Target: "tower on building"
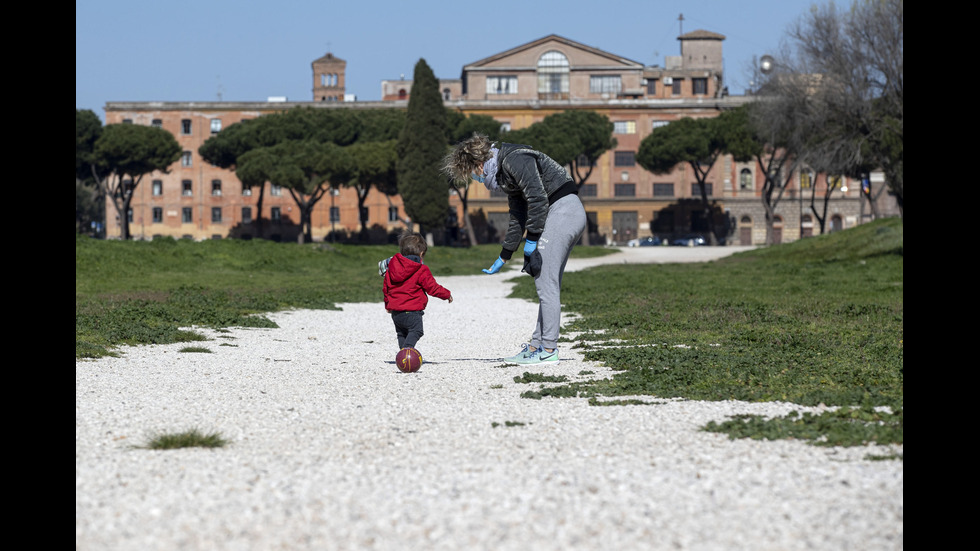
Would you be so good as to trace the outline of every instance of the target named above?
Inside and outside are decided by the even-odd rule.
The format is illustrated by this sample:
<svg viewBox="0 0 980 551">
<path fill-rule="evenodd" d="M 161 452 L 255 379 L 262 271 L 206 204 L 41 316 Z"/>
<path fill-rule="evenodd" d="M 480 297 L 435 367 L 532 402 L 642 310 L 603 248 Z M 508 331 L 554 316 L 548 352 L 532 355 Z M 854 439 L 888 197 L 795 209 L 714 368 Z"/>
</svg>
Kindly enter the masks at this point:
<svg viewBox="0 0 980 551">
<path fill-rule="evenodd" d="M 345 77 L 346 61 L 338 58 L 329 53 L 312 62 L 313 78 L 313 101 L 339 102 L 344 101 L 345 91 Z"/>
</svg>

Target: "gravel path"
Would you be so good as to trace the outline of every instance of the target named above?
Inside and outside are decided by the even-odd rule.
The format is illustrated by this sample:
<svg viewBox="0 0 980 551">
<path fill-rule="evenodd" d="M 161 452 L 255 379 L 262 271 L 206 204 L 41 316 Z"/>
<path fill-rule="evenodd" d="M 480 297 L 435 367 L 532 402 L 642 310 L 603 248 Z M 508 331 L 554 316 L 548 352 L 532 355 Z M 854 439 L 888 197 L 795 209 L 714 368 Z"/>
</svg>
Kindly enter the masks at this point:
<svg viewBox="0 0 980 551">
<path fill-rule="evenodd" d="M 520 392 L 540 386 L 514 383 L 514 377 L 535 368 L 503 365 L 497 358 L 516 352 L 537 312 L 535 304 L 508 298 L 510 274 L 482 275 L 437 278 L 455 294 L 453 304 L 431 299 L 425 318 L 426 334 L 418 345 L 427 362 L 417 374 L 402 374 L 394 367 L 395 338 L 382 304 L 344 304 L 341 311 L 291 311 L 271 315 L 281 328 L 208 332 L 210 354 L 179 352 L 186 344 L 126 348 L 121 357 L 76 362 L 76 550 L 660 550 L 891 550 L 903 548 L 903 461 L 866 461 L 865 455 L 901 452 L 901 448 L 820 448 L 793 441 L 734 441 L 698 428 L 740 413 L 779 415 L 802 408 L 791 404 L 657 400 L 646 406 L 592 407 L 583 399 L 521 399 Z M 582 269 L 600 262 L 667 262 L 708 260 L 739 248 L 630 248 L 602 260 L 572 261 L 570 269 Z M 226 448 L 153 451 L 136 448 L 155 434 L 193 429 L 221 434 L 232 442 Z M 610 371 L 565 347 L 561 363 L 546 370 L 575 379 L 610 376 Z"/>
</svg>

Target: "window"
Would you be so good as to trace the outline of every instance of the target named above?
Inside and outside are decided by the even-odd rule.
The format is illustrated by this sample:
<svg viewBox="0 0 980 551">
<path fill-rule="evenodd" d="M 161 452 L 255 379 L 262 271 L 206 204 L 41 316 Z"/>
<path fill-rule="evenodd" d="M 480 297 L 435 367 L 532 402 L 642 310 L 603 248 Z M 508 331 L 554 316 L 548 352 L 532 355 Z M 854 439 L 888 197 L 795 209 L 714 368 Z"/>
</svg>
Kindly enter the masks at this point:
<svg viewBox="0 0 980 551">
<path fill-rule="evenodd" d="M 569 90 L 569 64 L 567 58 L 560 52 L 552 50 L 542 55 L 539 59 L 537 67 L 538 79 L 538 90 L 539 98 L 550 99 L 567 99 Z"/>
<path fill-rule="evenodd" d="M 222 207 L 211 207 L 211 223 L 218 223 L 222 222 Z"/>
<path fill-rule="evenodd" d="M 186 135 L 190 135 L 192 128 L 191 119 L 181 119 L 181 134 Z"/>
<path fill-rule="evenodd" d="M 614 124 L 614 134 L 636 134 L 636 121 L 615 121 Z"/>
<path fill-rule="evenodd" d="M 647 95 L 656 95 L 656 88 L 658 79 L 647 79 Z"/>
<path fill-rule="evenodd" d="M 186 167 L 192 167 L 192 152 L 188 151 L 184 151 L 181 158 L 181 166 Z"/>
<path fill-rule="evenodd" d="M 597 197 L 597 184 L 584 184 L 579 191 L 579 196 L 593 197 Z"/>
<path fill-rule="evenodd" d="M 130 119 L 126 118 L 128 119 L 123 119 L 122 123 L 125 124 L 131 124 L 133 123 L 132 119 Z"/>
<path fill-rule="evenodd" d="M 577 166 L 585 168 L 586 167 L 594 166 L 594 164 L 587 155 L 582 154 L 577 157 L 576 162 Z"/>
<path fill-rule="evenodd" d="M 635 184 L 631 183 L 616 183 L 614 187 L 614 195 L 617 197 L 635 197 L 636 195 Z"/>
<path fill-rule="evenodd" d="M 631 151 L 616 151 L 614 154 L 614 166 L 635 166 L 635 152 Z"/>
<path fill-rule="evenodd" d="M 217 180 L 212 180 L 211 185 L 211 192 L 212 196 L 222 196 L 222 185 L 221 180 Z"/>
<path fill-rule="evenodd" d="M 674 197 L 674 184 L 670 183 L 653 183 L 653 197 Z"/>
<path fill-rule="evenodd" d="M 595 94 L 619 94 L 622 89 L 621 75 L 593 76 L 590 77 L 590 93 Z"/>
<path fill-rule="evenodd" d="M 214 118 L 216 119 L 211 119 L 210 124 L 211 133 L 213 134 L 221 132 L 222 127 L 222 123 L 221 119 Z"/>
<path fill-rule="evenodd" d="M 330 209 L 330 223 L 340 223 L 340 208 L 333 205 Z"/>
<path fill-rule="evenodd" d="M 182 196 L 193 196 L 192 184 L 191 180 L 186 179 L 182 181 Z"/>
<path fill-rule="evenodd" d="M 280 185 L 274 184 L 270 184 L 270 194 L 273 196 L 281 196 L 282 194 L 282 188 Z"/>
<path fill-rule="evenodd" d="M 656 120 L 652 121 L 652 129 L 655 129 L 667 126 L 669 123 L 669 121 L 659 120 Z"/>
<path fill-rule="evenodd" d="M 251 207 L 243 207 L 241 213 L 242 224 L 248 224 L 252 222 L 252 211 Z"/>
<path fill-rule="evenodd" d="M 270 211 L 270 219 L 274 222 L 281 222 L 281 207 L 272 207 Z"/>
<path fill-rule="evenodd" d="M 701 78 L 692 78 L 692 90 L 695 95 L 707 95 L 707 78 Z"/>
<path fill-rule="evenodd" d="M 390 206 L 388 210 L 388 222 L 397 222 L 399 219 L 398 206 Z"/>
<path fill-rule="evenodd" d="M 192 212 L 192 207 L 182 207 L 182 223 L 193 223 Z"/>
<path fill-rule="evenodd" d="M 488 76 L 486 80 L 486 91 L 487 95 L 518 94 L 518 81 L 516 75 L 501 75 L 499 76 Z"/>
<path fill-rule="evenodd" d="M 150 126 L 158 128 L 162 128 L 162 120 L 160 119 L 153 119 Z"/>
<path fill-rule="evenodd" d="M 681 95 L 681 84 L 683 79 L 673 78 L 672 81 L 672 95 Z"/>
<path fill-rule="evenodd" d="M 162 196 L 162 190 L 163 184 L 161 180 L 152 180 L 152 196 Z"/>
<path fill-rule="evenodd" d="M 691 183 L 691 197 L 700 197 L 701 195 L 700 185 L 696 183 Z M 707 196 L 713 196 L 713 185 L 711 182 L 707 182 L 703 185 Z"/>
<path fill-rule="evenodd" d="M 242 196 L 251 196 L 252 194 L 252 186 L 249 184 L 243 183 L 242 186 Z"/>
<path fill-rule="evenodd" d="M 162 223 L 163 219 L 163 211 L 162 207 L 154 207 L 152 210 L 152 223 Z"/>
<path fill-rule="evenodd" d="M 739 177 L 739 186 L 741 190 L 749 190 L 753 189 L 752 180 L 752 175 L 751 170 L 747 168 L 743 168 L 740 172 Z"/>
<path fill-rule="evenodd" d="M 813 176 L 812 172 L 806 171 L 801 171 L 799 175 L 800 181 L 800 189 L 808 189 L 812 187 L 813 183 Z"/>
<path fill-rule="evenodd" d="M 449 88 L 445 88 L 442 92 L 443 100 L 447 101 L 451 99 L 451 92 Z"/>
</svg>

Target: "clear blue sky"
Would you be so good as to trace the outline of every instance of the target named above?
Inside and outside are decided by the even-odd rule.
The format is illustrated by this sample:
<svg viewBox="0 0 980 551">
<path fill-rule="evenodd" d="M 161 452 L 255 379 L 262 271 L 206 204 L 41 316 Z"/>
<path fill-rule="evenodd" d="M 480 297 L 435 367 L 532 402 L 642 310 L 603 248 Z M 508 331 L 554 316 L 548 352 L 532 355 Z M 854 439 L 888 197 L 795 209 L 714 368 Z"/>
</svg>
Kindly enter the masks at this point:
<svg viewBox="0 0 980 551">
<path fill-rule="evenodd" d="M 647 65 L 664 65 L 664 56 L 679 55 L 678 34 L 702 29 L 726 35 L 723 47 L 726 81 L 732 94 L 742 94 L 749 85 L 752 57 L 775 52 L 785 36 L 787 26 L 808 12 L 813 0 L 500 0 L 493 2 L 423 0 L 412 2 L 385 0 L 346 1 L 316 0 L 172 0 L 165 2 L 134 0 L 76 0 L 76 109 L 90 109 L 104 119 L 104 105 L 110 101 L 264 101 L 270 96 L 285 96 L 292 101 L 312 100 L 312 61 L 329 52 L 347 61 L 346 91 L 361 100 L 380 100 L 383 79 L 411 78 L 416 62 L 423 57 L 439 78 L 459 78 L 463 65 L 554 33 Z"/>
</svg>

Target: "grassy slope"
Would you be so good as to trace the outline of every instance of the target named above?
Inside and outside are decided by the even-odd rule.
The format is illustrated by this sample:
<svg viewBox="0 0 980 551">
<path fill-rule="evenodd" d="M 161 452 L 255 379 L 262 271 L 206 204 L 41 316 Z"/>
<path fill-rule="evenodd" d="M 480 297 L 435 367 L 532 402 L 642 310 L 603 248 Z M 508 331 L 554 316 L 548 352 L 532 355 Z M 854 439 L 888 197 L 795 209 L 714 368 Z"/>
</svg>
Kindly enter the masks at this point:
<svg viewBox="0 0 980 551">
<path fill-rule="evenodd" d="M 734 435 L 751 425 L 751 435 L 782 434 L 796 426 L 797 436 L 833 443 L 874 441 L 901 442 L 903 394 L 903 227 L 900 219 L 890 219 L 834 234 L 747 252 L 705 265 L 615 265 L 565 275 L 562 298 L 567 310 L 582 314 L 569 328 L 587 359 L 603 362 L 622 372 L 610 379 L 546 387 L 525 393 L 530 399 L 548 396 L 590 396 L 595 404 L 605 397 L 644 395 L 709 400 L 786 401 L 810 406 L 821 404 L 848 408 L 838 415 L 851 416 L 835 430 L 848 429 L 829 439 L 826 430 L 809 437 L 813 425 L 827 422 L 827 416 L 816 418 L 807 415 L 781 421 L 782 427 L 755 419 L 738 420 L 719 429 Z M 522 281 L 515 290 L 515 296 L 532 298 L 534 288 Z M 885 421 L 875 411 L 883 407 L 892 412 Z M 865 429 L 876 423 L 883 428 L 868 436 Z M 871 417 L 867 423 L 855 423 L 851 417 Z"/>
</svg>

